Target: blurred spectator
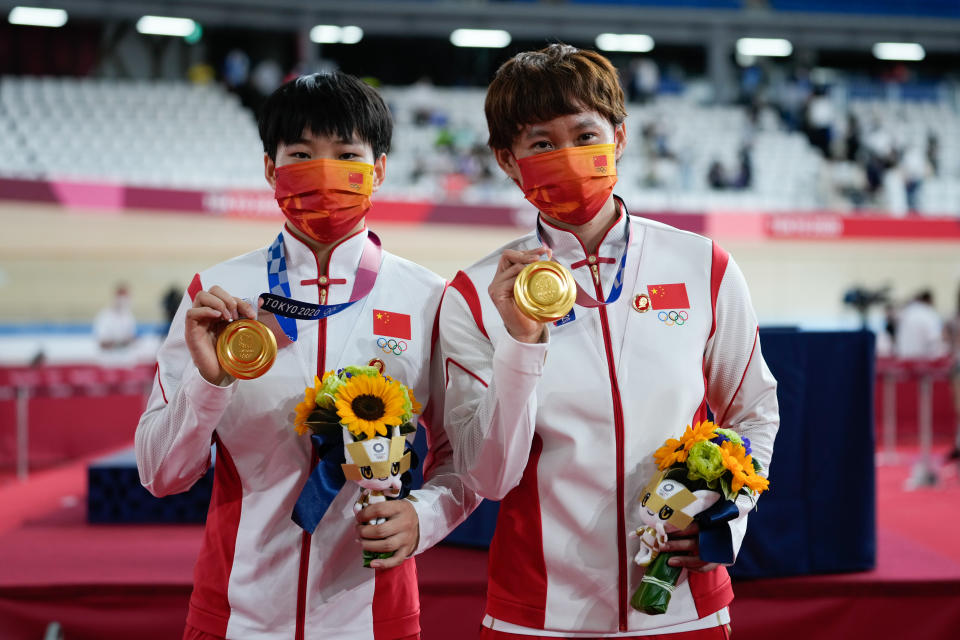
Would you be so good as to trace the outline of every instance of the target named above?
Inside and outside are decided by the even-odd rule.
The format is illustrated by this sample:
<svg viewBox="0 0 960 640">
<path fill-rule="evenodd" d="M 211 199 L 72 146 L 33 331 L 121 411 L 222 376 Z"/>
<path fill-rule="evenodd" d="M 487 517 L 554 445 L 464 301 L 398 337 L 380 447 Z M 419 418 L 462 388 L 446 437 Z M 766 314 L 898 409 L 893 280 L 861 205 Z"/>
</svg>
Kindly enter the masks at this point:
<svg viewBox="0 0 960 640">
<path fill-rule="evenodd" d="M 892 135 L 882 125 L 879 120 L 874 119 L 864 142 L 866 154 L 866 170 L 868 189 L 871 196 L 876 196 L 883 183 L 885 174 L 895 163 L 895 153 Z"/>
<path fill-rule="evenodd" d="M 260 61 L 255 65 L 251 74 L 250 81 L 254 89 L 260 94 L 265 97 L 270 95 L 283 83 L 284 73 L 280 64 L 274 60 L 269 58 Z"/>
<path fill-rule="evenodd" d="M 731 174 L 719 160 L 714 160 L 709 167 L 707 177 L 707 182 L 711 189 L 718 190 L 730 189 L 741 190 L 749 189 L 753 182 L 753 169 L 751 148 L 747 143 L 739 148 L 736 173 Z"/>
<path fill-rule="evenodd" d="M 434 113 L 437 102 L 431 79 L 427 76 L 423 76 L 414 83 L 409 89 L 408 98 L 412 106 L 413 116 L 413 121 L 416 126 L 424 126 L 434 122 Z"/>
<path fill-rule="evenodd" d="M 939 175 L 939 141 L 937 135 L 932 131 L 928 133 L 926 151 L 927 161 L 933 176 Z"/>
<path fill-rule="evenodd" d="M 629 100 L 645 103 L 655 97 L 658 91 L 660 82 L 660 72 L 656 62 L 649 58 L 636 58 L 630 64 L 630 78 L 628 84 Z"/>
<path fill-rule="evenodd" d="M 749 145 L 743 145 L 738 153 L 738 173 L 729 186 L 735 189 L 750 189 L 753 179 L 753 171 L 751 151 Z"/>
<path fill-rule="evenodd" d="M 181 289 L 172 284 L 161 298 L 161 303 L 166 321 L 166 329 L 164 335 L 169 332 L 169 328 L 172 323 L 180 304 L 183 294 Z"/>
<path fill-rule="evenodd" d="M 848 112 L 847 117 L 847 128 L 845 138 L 845 158 L 851 162 L 857 162 L 860 156 L 861 145 L 859 121 L 852 112 Z"/>
<path fill-rule="evenodd" d="M 831 150 L 832 130 L 834 123 L 834 111 L 832 102 L 825 86 L 817 86 L 807 104 L 805 115 L 805 122 L 806 132 L 810 143 L 819 149 L 826 159 L 832 156 Z"/>
<path fill-rule="evenodd" d="M 740 101 L 744 104 L 749 105 L 756 102 L 764 80 L 763 70 L 756 64 L 752 64 L 741 69 L 740 74 Z"/>
<path fill-rule="evenodd" d="M 250 61 L 249 56 L 243 51 L 239 49 L 233 49 L 226 54 L 223 66 L 223 79 L 225 84 L 230 88 L 236 90 L 241 88 L 247 83 L 249 75 Z"/>
<path fill-rule="evenodd" d="M 715 159 L 710 165 L 708 170 L 707 181 L 712 189 L 718 190 L 726 188 L 727 182 L 726 173 L 721 162 Z"/>
<path fill-rule="evenodd" d="M 930 173 L 926 156 L 923 149 L 916 145 L 910 145 L 902 154 L 899 165 L 903 175 L 906 201 L 908 211 L 915 213 L 918 209 L 918 195 L 924 180 Z"/>
<path fill-rule="evenodd" d="M 136 321 L 131 309 L 130 295 L 127 286 L 121 283 L 117 285 L 112 303 L 98 313 L 93 322 L 93 329 L 94 335 L 100 347 L 105 350 L 118 349 L 128 346 L 133 342 L 136 336 Z"/>
<path fill-rule="evenodd" d="M 897 321 L 895 339 L 896 354 L 899 358 L 907 360 L 932 360 L 945 356 L 946 350 L 943 322 L 933 306 L 933 296 L 931 291 L 925 290 L 920 293 L 900 311 Z"/>
<path fill-rule="evenodd" d="M 793 71 L 789 76 L 786 81 L 780 84 L 775 95 L 775 101 L 778 107 L 782 121 L 788 130 L 792 131 L 800 129 L 803 124 L 804 109 L 810 95 L 810 84 L 807 71 L 801 68 Z"/>
</svg>

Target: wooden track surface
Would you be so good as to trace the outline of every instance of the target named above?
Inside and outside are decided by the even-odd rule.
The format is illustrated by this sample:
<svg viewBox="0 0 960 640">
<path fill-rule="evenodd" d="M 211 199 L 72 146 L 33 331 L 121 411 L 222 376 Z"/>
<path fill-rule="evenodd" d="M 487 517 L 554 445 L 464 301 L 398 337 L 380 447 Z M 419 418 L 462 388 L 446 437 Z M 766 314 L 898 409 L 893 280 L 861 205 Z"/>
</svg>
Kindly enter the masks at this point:
<svg viewBox="0 0 960 640">
<path fill-rule="evenodd" d="M 171 284 L 183 289 L 198 270 L 269 243 L 278 231 L 281 215 L 275 223 L 168 213 L 125 212 L 121 214 L 70 211 L 47 205 L 0 202 L 0 323 L 63 322 L 88 322 L 111 297 L 115 282 L 129 282 L 138 320 L 156 322 L 162 317 L 159 299 Z M 953 243 L 773 241 L 761 243 L 724 242 L 747 276 L 758 313 L 765 323 L 852 321 L 853 315 L 842 306 L 842 294 L 852 283 L 875 287 L 890 283 L 897 298 L 904 299 L 922 287 L 933 287 L 941 312 L 953 312 L 960 278 L 960 247 Z M 433 225 L 428 226 L 378 225 L 376 229 L 387 250 L 422 264 L 447 277 L 522 233 L 522 229 Z"/>
</svg>

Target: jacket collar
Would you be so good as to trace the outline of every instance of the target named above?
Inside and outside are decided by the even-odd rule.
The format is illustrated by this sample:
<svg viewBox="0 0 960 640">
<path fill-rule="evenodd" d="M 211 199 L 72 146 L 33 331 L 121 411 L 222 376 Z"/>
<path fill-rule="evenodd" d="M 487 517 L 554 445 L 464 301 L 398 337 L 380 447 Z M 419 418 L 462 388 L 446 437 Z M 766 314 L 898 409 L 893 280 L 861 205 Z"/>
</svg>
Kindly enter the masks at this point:
<svg viewBox="0 0 960 640">
<path fill-rule="evenodd" d="M 538 222 L 542 243 L 552 249 L 554 258 L 559 262 L 575 270 L 587 265 L 591 256 L 578 236 L 573 232 L 557 227 L 544 217 L 540 215 Z M 626 235 L 624 231 L 626 209 L 621 200 L 615 196 L 618 215 L 616 221 L 609 227 L 592 257 L 600 259 L 600 264 L 608 264 L 609 259 L 618 264 L 626 244 Z"/>
<path fill-rule="evenodd" d="M 282 231 L 289 279 L 292 292 L 300 291 L 304 301 L 312 301 L 318 294 L 318 285 L 326 284 L 327 293 L 325 304 L 345 302 L 350 298 L 361 256 L 366 245 L 368 233 L 367 227 L 341 240 L 333 246 L 326 260 L 326 265 L 321 265 L 312 248 L 295 235 L 285 225 Z"/>
</svg>

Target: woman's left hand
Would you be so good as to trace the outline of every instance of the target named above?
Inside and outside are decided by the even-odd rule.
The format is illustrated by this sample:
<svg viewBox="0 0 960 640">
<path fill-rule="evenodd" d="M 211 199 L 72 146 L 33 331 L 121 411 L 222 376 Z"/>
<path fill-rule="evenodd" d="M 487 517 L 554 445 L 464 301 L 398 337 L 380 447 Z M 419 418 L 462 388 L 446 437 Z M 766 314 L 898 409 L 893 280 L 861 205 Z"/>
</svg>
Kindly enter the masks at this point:
<svg viewBox="0 0 960 640">
<path fill-rule="evenodd" d="M 699 525 L 695 522 L 684 530 L 670 534 L 667 542 L 660 547 L 660 552 L 671 552 L 679 554 L 672 557 L 668 560 L 668 565 L 676 567 L 684 567 L 691 571 L 702 572 L 709 572 L 721 566 L 717 563 L 709 563 L 702 560 L 699 556 L 699 546 L 698 541 Z"/>
</svg>

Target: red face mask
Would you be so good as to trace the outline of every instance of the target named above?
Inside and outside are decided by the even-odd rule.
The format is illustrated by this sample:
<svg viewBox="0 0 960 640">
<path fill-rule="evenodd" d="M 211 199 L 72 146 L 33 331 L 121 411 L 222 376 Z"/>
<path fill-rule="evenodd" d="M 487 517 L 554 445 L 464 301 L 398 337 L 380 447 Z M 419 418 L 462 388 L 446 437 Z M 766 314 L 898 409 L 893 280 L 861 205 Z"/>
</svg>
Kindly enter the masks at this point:
<svg viewBox="0 0 960 640">
<path fill-rule="evenodd" d="M 561 222 L 573 225 L 581 225 L 593 219 L 609 198 L 617 181 L 614 143 L 566 148 L 526 157 L 518 160 L 525 197 L 544 214 Z"/>
<path fill-rule="evenodd" d="M 321 158 L 277 167 L 275 194 L 278 204 L 291 225 L 308 237 L 320 243 L 327 244 L 337 241 L 354 228 L 370 208 L 374 168 L 372 164 Z"/>
</svg>

